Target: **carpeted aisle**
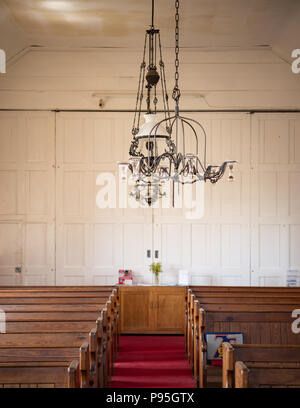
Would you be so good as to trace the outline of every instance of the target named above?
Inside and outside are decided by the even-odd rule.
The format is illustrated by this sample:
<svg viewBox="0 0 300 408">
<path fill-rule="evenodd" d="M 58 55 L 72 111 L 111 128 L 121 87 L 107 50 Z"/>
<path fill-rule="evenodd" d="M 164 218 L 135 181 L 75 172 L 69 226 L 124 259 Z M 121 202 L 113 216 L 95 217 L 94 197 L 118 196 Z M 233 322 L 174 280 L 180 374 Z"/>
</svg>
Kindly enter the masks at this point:
<svg viewBox="0 0 300 408">
<path fill-rule="evenodd" d="M 116 363 L 114 365 L 114 373 L 111 383 L 111 388 L 194 388 L 195 386 L 191 368 L 188 363 L 185 351 L 184 340 L 184 336 L 121 336 L 119 351 Z"/>
</svg>

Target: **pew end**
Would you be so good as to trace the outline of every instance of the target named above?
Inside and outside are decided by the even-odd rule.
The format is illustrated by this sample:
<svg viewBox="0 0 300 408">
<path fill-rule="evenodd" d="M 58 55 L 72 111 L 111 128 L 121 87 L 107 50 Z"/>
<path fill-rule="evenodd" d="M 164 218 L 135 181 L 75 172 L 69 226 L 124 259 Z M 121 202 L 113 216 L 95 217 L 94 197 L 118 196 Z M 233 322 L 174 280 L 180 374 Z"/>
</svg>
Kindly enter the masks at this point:
<svg viewBox="0 0 300 408">
<path fill-rule="evenodd" d="M 80 379 L 79 366 L 79 362 L 74 360 L 75 361 L 72 361 L 68 368 L 68 388 L 80 388 Z"/>
<path fill-rule="evenodd" d="M 89 343 L 85 343 L 80 346 L 79 356 L 80 354 L 80 360 L 79 358 L 80 366 L 80 388 L 88 388 L 89 386 L 90 372 L 90 368 L 89 347 Z"/>
<path fill-rule="evenodd" d="M 233 351 L 234 353 L 233 346 L 228 342 L 224 342 L 222 343 L 223 351 L 222 373 L 222 384 L 223 388 L 232 388 L 233 386 L 234 361 L 233 356 Z"/>
<path fill-rule="evenodd" d="M 207 361 L 207 347 L 205 337 L 206 312 L 203 308 L 199 307 L 199 325 L 198 329 L 199 337 L 199 368 L 198 366 L 199 374 L 198 373 L 199 381 L 199 387 L 202 388 L 206 387 L 207 383 L 207 367 L 206 369 Z"/>
<path fill-rule="evenodd" d="M 239 361 L 235 363 L 235 388 L 248 388 L 248 380 L 249 370 L 245 364 L 243 362 Z"/>
<path fill-rule="evenodd" d="M 89 386 L 95 388 L 99 387 L 98 386 L 98 366 L 97 362 L 98 352 L 97 329 L 97 328 L 92 328 L 89 334 L 90 361 L 90 371 Z"/>
</svg>

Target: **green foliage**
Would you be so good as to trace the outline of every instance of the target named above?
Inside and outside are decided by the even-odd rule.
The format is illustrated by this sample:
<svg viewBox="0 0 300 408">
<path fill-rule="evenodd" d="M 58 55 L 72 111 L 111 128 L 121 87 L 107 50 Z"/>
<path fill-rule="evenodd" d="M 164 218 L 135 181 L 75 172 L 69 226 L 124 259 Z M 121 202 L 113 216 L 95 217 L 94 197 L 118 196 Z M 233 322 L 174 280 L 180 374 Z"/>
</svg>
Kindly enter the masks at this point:
<svg viewBox="0 0 300 408">
<path fill-rule="evenodd" d="M 158 263 L 153 262 L 149 267 L 150 271 L 152 271 L 152 273 L 154 273 L 157 277 L 162 271 L 162 266 L 161 262 L 156 262 Z"/>
</svg>

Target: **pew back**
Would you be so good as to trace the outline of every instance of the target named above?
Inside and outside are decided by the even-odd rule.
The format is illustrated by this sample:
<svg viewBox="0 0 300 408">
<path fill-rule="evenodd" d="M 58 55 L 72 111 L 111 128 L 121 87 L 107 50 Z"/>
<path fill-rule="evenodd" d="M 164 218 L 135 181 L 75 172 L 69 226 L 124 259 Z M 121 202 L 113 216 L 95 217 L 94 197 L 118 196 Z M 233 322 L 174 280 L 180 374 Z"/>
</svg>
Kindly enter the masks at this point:
<svg viewBox="0 0 300 408">
<path fill-rule="evenodd" d="M 283 363 L 287 362 L 292 363 L 300 363 L 300 345 L 280 345 L 260 344 L 262 345 L 254 344 L 247 344 L 239 345 L 237 344 L 223 343 L 223 363 L 222 367 L 223 373 L 222 377 L 223 379 L 223 388 L 232 388 L 234 383 L 234 369 L 236 361 L 242 361 L 248 363 L 255 363 L 259 362 L 270 363 Z"/>
<path fill-rule="evenodd" d="M 246 363 L 239 361 L 235 363 L 235 387 L 239 388 L 300 388 L 300 363 Z"/>
<path fill-rule="evenodd" d="M 75 360 L 70 363 L 62 362 L 0 362 L 0 388 L 78 388 L 80 383 L 79 376 L 79 363 Z"/>
</svg>

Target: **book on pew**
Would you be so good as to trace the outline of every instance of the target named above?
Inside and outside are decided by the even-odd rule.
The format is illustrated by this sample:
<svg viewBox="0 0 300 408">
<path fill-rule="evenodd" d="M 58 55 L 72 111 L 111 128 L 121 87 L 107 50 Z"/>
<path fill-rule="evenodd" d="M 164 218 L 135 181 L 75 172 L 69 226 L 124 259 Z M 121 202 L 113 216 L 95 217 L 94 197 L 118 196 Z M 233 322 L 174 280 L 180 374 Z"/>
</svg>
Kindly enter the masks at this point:
<svg viewBox="0 0 300 408">
<path fill-rule="evenodd" d="M 234 344 L 243 344 L 244 342 L 243 333 L 239 332 L 214 332 L 210 333 L 206 333 L 205 336 L 207 347 L 207 360 L 211 365 L 220 366 L 222 365 L 223 350 L 222 343 L 227 342 Z"/>
</svg>

